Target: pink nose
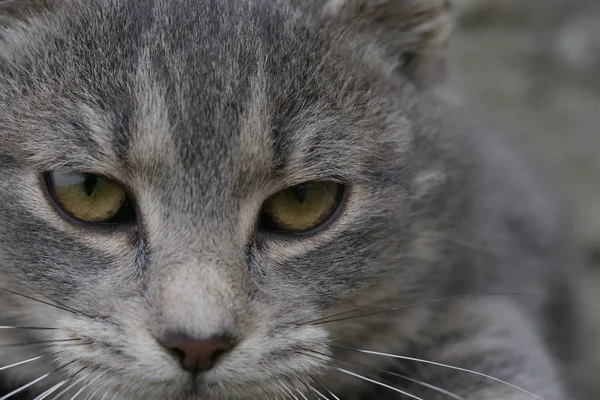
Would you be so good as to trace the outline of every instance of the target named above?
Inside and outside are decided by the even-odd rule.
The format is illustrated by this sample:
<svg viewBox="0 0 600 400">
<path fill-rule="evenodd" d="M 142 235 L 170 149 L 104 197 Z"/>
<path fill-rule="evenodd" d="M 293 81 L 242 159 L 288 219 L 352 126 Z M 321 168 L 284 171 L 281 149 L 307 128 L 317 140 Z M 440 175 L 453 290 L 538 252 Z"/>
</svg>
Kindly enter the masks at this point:
<svg viewBox="0 0 600 400">
<path fill-rule="evenodd" d="M 211 369 L 219 357 L 228 351 L 233 347 L 232 341 L 225 337 L 214 337 L 207 339 L 196 339 L 185 336 L 178 336 L 162 342 L 163 346 L 175 354 L 180 358 L 182 366 L 185 370 L 194 373 L 204 372 Z"/>
</svg>

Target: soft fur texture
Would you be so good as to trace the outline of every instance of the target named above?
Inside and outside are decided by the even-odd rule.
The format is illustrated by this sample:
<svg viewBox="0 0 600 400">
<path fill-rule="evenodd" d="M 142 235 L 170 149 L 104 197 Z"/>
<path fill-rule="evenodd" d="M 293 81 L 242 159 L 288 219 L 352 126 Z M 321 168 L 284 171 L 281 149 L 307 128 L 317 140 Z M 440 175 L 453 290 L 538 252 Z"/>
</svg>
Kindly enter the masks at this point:
<svg viewBox="0 0 600 400">
<path fill-rule="evenodd" d="M 277 398 L 317 398 L 311 387 L 333 400 L 409 398 L 398 392 L 338 370 L 350 371 L 424 399 L 528 399 L 563 400 L 573 398 L 568 370 L 576 358 L 577 322 L 574 309 L 574 273 L 577 263 L 571 254 L 570 236 L 552 196 L 531 172 L 499 139 L 466 118 L 469 113 L 445 103 L 435 92 L 443 77 L 443 53 L 451 22 L 449 1 L 437 0 L 91 0 L 15 1 L 0 6 L 0 284 L 1 292 L 0 325 L 55 328 L 51 330 L 0 329 L 0 367 L 45 354 L 45 358 L 0 371 L 0 376 L 13 390 L 47 373 L 52 374 L 24 392 L 28 400 L 59 382 L 80 383 L 82 398 L 135 400 Z M 129 189 L 138 207 L 137 229 L 96 229 L 64 219 L 47 199 L 41 175 L 52 170 L 84 171 L 111 177 Z M 349 187 L 342 210 L 328 226 L 311 236 L 270 235 L 257 229 L 257 216 L 268 195 L 308 180 L 336 180 Z M 208 372 L 192 377 L 156 340 L 173 331 L 201 338 L 226 332 L 237 344 Z M 523 390 L 479 375 L 415 361 L 342 349 L 361 349 L 422 359 L 475 371 L 512 383 Z M 353 309 L 358 311 L 318 322 L 309 322 Z"/>
</svg>

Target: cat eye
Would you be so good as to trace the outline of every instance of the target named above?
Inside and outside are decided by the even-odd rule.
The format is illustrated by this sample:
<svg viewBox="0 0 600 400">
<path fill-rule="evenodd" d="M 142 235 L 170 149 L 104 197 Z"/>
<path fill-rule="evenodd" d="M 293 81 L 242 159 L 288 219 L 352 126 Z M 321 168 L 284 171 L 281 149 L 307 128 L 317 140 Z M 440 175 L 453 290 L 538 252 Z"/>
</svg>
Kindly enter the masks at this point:
<svg viewBox="0 0 600 400">
<path fill-rule="evenodd" d="M 85 173 L 61 172 L 55 171 L 46 174 L 46 180 L 49 191 L 57 206 L 71 217 L 84 222 L 100 224 L 113 223 L 115 224 L 133 222 L 135 218 L 135 212 L 126 191 L 118 184 L 101 176 Z"/>
<path fill-rule="evenodd" d="M 337 183 L 328 181 L 311 181 L 281 191 L 272 196 L 264 203 L 261 220 L 261 226 L 263 230 L 294 233 L 305 233 L 313 231 L 331 219 L 341 202 L 345 187 Z"/>
</svg>

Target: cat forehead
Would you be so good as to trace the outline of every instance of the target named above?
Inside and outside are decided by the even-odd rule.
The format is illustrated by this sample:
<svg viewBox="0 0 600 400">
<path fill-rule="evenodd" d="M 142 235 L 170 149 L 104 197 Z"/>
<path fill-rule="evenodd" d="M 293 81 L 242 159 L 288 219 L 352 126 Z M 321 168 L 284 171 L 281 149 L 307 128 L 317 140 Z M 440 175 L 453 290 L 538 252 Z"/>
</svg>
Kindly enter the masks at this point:
<svg viewBox="0 0 600 400">
<path fill-rule="evenodd" d="M 299 152 L 327 152 L 340 140 L 358 141 L 343 119 L 359 119 L 365 110 L 356 111 L 369 100 L 360 97 L 366 92 L 356 72 L 335 60 L 328 34 L 311 22 L 297 23 L 292 13 L 267 2 L 210 1 L 195 3 L 181 1 L 125 2 L 97 2 L 80 8 L 73 5 L 57 17 L 54 25 L 48 19 L 45 29 L 30 34 L 40 37 L 27 47 L 31 55 L 17 57 L 20 65 L 9 74 L 17 83 L 14 103 L 20 111 L 20 122 L 36 128 L 35 150 L 60 150 L 61 154 L 47 155 L 58 163 L 67 164 L 75 159 L 98 165 L 114 164 L 115 158 L 135 160 L 140 164 L 156 162 L 149 156 L 163 154 L 160 159 L 178 159 L 189 169 L 196 167 L 209 168 L 211 161 L 223 165 L 224 158 L 246 162 L 271 163 L 271 168 L 279 169 Z M 255 156 L 250 160 L 232 149 Z M 31 115 L 23 115 L 23 110 L 31 110 Z M 113 159 L 93 160 L 105 156 Z M 371 119 L 370 129 L 377 124 Z"/>
</svg>

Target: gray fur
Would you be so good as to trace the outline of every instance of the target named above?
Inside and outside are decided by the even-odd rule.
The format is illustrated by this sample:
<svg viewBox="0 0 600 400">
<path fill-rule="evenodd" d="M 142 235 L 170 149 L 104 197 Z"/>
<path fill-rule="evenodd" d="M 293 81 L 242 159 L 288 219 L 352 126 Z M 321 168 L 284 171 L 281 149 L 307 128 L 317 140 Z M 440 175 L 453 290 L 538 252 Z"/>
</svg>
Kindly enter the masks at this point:
<svg viewBox="0 0 600 400">
<path fill-rule="evenodd" d="M 0 325 L 55 327 L 50 331 L 0 331 L 0 344 L 81 337 L 79 342 L 0 348 L 0 367 L 46 353 L 47 358 L 0 373 L 14 388 L 61 366 L 65 367 L 32 389 L 30 398 L 62 379 L 83 377 L 89 388 L 125 399 L 224 399 L 285 397 L 285 387 L 313 396 L 306 384 L 323 391 L 313 378 L 342 399 L 402 398 L 400 394 L 337 371 L 336 366 L 385 382 L 424 399 L 443 399 L 447 396 L 381 371 L 387 370 L 435 385 L 466 399 L 532 399 L 523 392 L 475 375 L 426 364 L 342 350 L 332 345 L 415 357 L 470 369 L 508 381 L 547 400 L 571 399 L 569 369 L 576 358 L 577 322 L 573 279 L 577 262 L 571 253 L 571 240 L 553 196 L 502 141 L 466 118 L 469 112 L 445 103 L 434 90 L 443 76 L 443 51 L 450 21 L 447 0 L 333 0 L 329 3 L 287 0 L 56 0 L 39 10 L 17 0 L 0 10 L 0 84 L 0 287 L 60 304 L 85 313 L 69 312 L 0 291 Z M 41 186 L 41 173 L 58 169 L 91 172 L 108 176 L 127 186 L 135 198 L 140 217 L 137 229 L 104 231 L 72 224 L 53 210 Z M 281 189 L 313 179 L 334 179 L 348 184 L 349 192 L 343 210 L 327 228 L 311 236 L 283 237 L 256 232 L 256 217 L 265 198 Z M 191 378 L 155 340 L 170 331 L 200 337 L 228 333 L 238 344 L 208 373 Z M 322 324 L 301 324 L 358 307 L 366 312 L 473 293 L 482 295 L 424 304 L 392 312 Z"/>
</svg>

